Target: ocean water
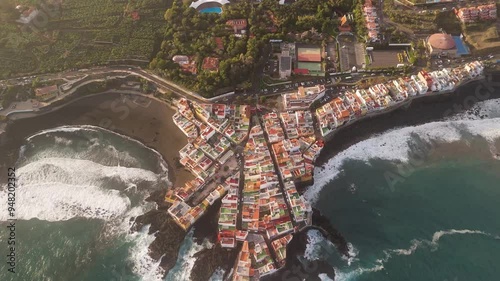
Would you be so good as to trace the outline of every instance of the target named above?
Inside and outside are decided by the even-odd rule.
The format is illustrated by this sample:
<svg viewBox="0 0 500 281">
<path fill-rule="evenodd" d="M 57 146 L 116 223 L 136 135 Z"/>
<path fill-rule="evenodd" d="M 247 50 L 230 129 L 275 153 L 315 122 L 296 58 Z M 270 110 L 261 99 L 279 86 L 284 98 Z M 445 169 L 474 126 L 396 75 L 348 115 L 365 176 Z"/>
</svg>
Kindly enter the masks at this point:
<svg viewBox="0 0 500 281">
<path fill-rule="evenodd" d="M 353 145 L 315 171 L 315 185 L 308 189 L 306 197 L 325 214 L 349 242 L 351 258 L 346 258 L 338 254 L 333 245 L 321 237 L 318 232 L 310 231 L 305 259 L 326 259 L 337 271 L 337 280 L 438 280 L 442 281 L 497 280 L 500 273 L 500 219 L 500 100 L 492 100 L 479 104 L 468 112 L 440 121 L 414 127 L 398 128 Z M 147 226 L 137 233 L 130 233 L 130 219 L 155 207 L 143 200 L 150 192 L 169 185 L 166 165 L 156 152 L 129 138 L 93 126 L 64 126 L 41 132 L 29 138 L 19 152 L 17 167 L 18 185 L 17 196 L 17 235 L 18 275 L 7 273 L 5 262 L 0 263 L 0 280 L 94 280 L 98 281 L 139 280 L 151 281 L 161 280 L 164 273 L 148 254 L 148 247 L 154 240 Z M 163 280 L 189 280 L 196 253 L 213 245 L 205 241 L 194 241 L 191 231 L 182 243 L 176 265 Z M 209 280 L 222 280 L 224 271 L 218 269 Z M 8 218 L 6 212 L 0 212 L 0 225 Z M 0 244 L 5 243 L 6 232 L 0 231 Z M 6 201 L 6 193 L 0 190 L 0 200 Z M 327 276 L 319 275 L 320 280 L 329 280 Z"/>
<path fill-rule="evenodd" d="M 193 237 L 194 229 L 191 229 L 187 234 L 184 239 L 180 247 L 176 264 L 166 275 L 165 281 L 190 280 L 190 276 L 193 268 L 195 264 L 196 260 L 195 254 L 205 249 L 210 249 L 214 246 L 210 241 L 206 240 L 201 243 L 197 243 Z M 222 280 L 223 273 L 220 269 L 215 271 L 212 277 L 212 281 Z"/>
<path fill-rule="evenodd" d="M 499 279 L 500 271 L 500 190 L 500 100 L 492 100 L 478 104 L 474 110 L 445 120 L 412 127 L 394 129 L 356 144 L 337 155 L 315 172 L 315 185 L 305 194 L 343 235 L 349 243 L 351 258 L 346 258 L 339 255 L 332 244 L 326 241 L 317 233 L 311 231 L 305 257 L 311 260 L 326 259 L 336 270 L 336 280 L 376 281 L 385 280 L 493 281 Z M 472 112 L 480 112 L 481 118 Z"/>
<path fill-rule="evenodd" d="M 148 247 L 155 238 L 148 234 L 149 225 L 134 234 L 129 231 L 131 224 L 130 219 L 144 213 L 155 205 L 144 201 L 145 197 L 155 190 L 169 186 L 167 166 L 156 152 L 129 138 L 93 126 L 64 126 L 41 132 L 27 139 L 20 152 L 16 166 L 18 182 L 16 193 L 16 236 L 17 271 L 15 275 L 8 272 L 5 262 L 0 263 L 0 280 L 149 280 L 160 280 L 163 273 L 158 266 L 158 262 L 151 259 L 148 254 Z M 7 220 L 7 212 L 1 211 L 0 224 Z M 5 246 L 6 232 L 0 231 L 0 241 Z M 0 193 L 0 200 L 6 203 L 6 193 L 4 189 Z"/>
</svg>

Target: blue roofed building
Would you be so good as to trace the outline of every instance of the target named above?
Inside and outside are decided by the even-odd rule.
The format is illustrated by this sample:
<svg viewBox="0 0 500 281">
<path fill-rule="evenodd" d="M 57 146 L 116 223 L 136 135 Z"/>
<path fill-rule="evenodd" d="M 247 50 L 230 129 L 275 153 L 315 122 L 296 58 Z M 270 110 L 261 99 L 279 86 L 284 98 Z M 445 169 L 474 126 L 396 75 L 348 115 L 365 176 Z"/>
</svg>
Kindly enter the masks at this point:
<svg viewBox="0 0 500 281">
<path fill-rule="evenodd" d="M 471 55 L 470 54 L 470 50 L 469 48 L 460 36 L 453 36 L 453 40 L 455 41 L 455 45 L 457 49 L 457 56 Z"/>
</svg>

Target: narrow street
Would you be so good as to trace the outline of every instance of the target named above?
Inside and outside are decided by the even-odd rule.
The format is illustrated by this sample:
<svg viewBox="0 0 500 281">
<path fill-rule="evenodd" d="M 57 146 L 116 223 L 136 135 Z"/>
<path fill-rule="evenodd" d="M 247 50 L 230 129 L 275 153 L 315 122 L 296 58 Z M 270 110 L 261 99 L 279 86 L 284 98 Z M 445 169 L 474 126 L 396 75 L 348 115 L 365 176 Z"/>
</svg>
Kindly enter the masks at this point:
<svg viewBox="0 0 500 281">
<path fill-rule="evenodd" d="M 286 205 L 287 205 L 288 213 L 290 217 L 293 226 L 295 226 L 296 225 L 295 220 L 291 211 L 292 209 L 287 199 L 286 193 L 284 189 L 284 185 L 282 177 L 280 172 L 279 171 L 279 167 L 277 163 L 277 161 L 272 149 L 271 143 L 269 142 L 269 138 L 262 121 L 262 116 L 258 115 L 258 117 L 260 124 L 263 129 L 264 133 L 264 138 L 265 136 L 267 146 L 272 158 L 275 170 L 278 176 L 281 191 Z"/>
</svg>

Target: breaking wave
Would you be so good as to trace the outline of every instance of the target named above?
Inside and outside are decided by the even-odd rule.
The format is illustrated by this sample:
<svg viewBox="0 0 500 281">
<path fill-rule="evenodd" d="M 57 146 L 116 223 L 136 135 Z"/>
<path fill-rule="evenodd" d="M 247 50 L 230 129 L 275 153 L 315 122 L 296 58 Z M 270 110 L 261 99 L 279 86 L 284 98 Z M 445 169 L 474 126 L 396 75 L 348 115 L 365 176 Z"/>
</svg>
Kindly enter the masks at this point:
<svg viewBox="0 0 500 281">
<path fill-rule="evenodd" d="M 459 141 L 467 134 L 482 138 L 490 143 L 490 150 L 495 158 L 494 141 L 500 138 L 500 118 L 492 118 L 494 119 L 451 121 L 432 122 L 422 125 L 391 130 L 353 145 L 332 158 L 322 167 L 316 167 L 314 173 L 314 185 L 309 187 L 305 194 L 305 198 L 314 203 L 318 200 L 321 189 L 327 184 L 338 176 L 342 171 L 342 166 L 346 160 L 356 160 L 363 161 L 367 163 L 372 159 L 379 159 L 397 162 L 405 162 L 409 161 L 409 154 L 412 146 L 417 140 L 425 144 L 429 144 L 433 142 L 444 143 L 449 143 Z"/>
<path fill-rule="evenodd" d="M 111 166 L 123 166 L 132 167 L 143 166 L 143 162 L 137 153 L 144 152 L 155 156 L 160 160 L 158 172 L 167 174 L 167 167 L 163 162 L 162 157 L 158 152 L 147 147 L 138 141 L 129 137 L 99 127 L 87 125 L 80 126 L 63 126 L 51 129 L 41 131 L 29 137 L 26 141 L 27 142 L 21 149 L 18 165 L 19 166 L 42 159 L 52 157 L 62 158 L 85 159 L 104 165 Z M 131 154 L 131 149 L 137 152 Z"/>
<path fill-rule="evenodd" d="M 374 272 L 384 270 L 384 264 L 388 262 L 392 258 L 396 256 L 407 256 L 411 255 L 421 248 L 426 248 L 432 251 L 438 250 L 439 245 L 439 241 L 443 236 L 460 235 L 481 235 L 496 240 L 500 240 L 500 236 L 477 230 L 471 230 L 465 229 L 461 230 L 452 229 L 448 230 L 443 230 L 435 232 L 430 240 L 418 240 L 416 239 L 411 241 L 411 245 L 405 249 L 395 249 L 385 250 L 383 258 L 376 260 L 375 264 L 372 267 L 366 268 L 359 267 L 353 270 L 346 272 L 340 272 L 336 270 L 337 281 L 350 281 L 354 280 L 359 276 L 365 273 Z"/>
<path fill-rule="evenodd" d="M 450 121 L 471 120 L 478 120 L 483 119 L 500 118 L 500 99 L 492 99 L 480 102 L 479 102 L 474 105 L 469 109 L 462 113 L 446 118 Z"/>
<path fill-rule="evenodd" d="M 194 229 L 191 229 L 189 233 L 185 237 L 178 254 L 178 258 L 176 264 L 168 273 L 165 280 L 167 281 L 190 280 L 191 273 L 196 261 L 195 254 L 205 249 L 211 249 L 214 245 L 210 242 L 208 240 L 204 240 L 202 244 L 198 244 L 193 237 L 194 233 Z"/>
<path fill-rule="evenodd" d="M 307 241 L 306 248 L 304 252 L 304 257 L 309 260 L 312 261 L 320 259 L 321 247 L 322 243 L 326 240 L 325 239 L 321 232 L 315 229 L 314 229 L 307 231 Z"/>
<path fill-rule="evenodd" d="M 129 235 L 129 240 L 135 241 L 135 245 L 130 250 L 130 254 L 129 258 L 133 264 L 133 272 L 140 276 L 142 280 L 147 281 L 161 281 L 165 272 L 160 266 L 160 263 L 163 257 L 156 261 L 150 256 L 149 251 L 149 247 L 155 239 L 155 234 L 149 235 L 149 231 L 150 225 L 148 225 L 143 227 L 140 232 L 133 233 Z"/>
<path fill-rule="evenodd" d="M 86 160 L 62 158 L 47 158 L 30 163 L 17 169 L 18 185 L 16 196 L 18 207 L 16 211 L 18 219 L 27 220 L 34 218 L 49 221 L 62 221 L 77 217 L 91 218 L 107 220 L 115 219 L 126 212 L 131 206 L 131 202 L 125 191 L 127 188 L 141 184 L 145 186 L 152 185 L 159 181 L 158 176 L 152 172 L 138 168 L 114 167 L 105 166 Z M 1 200 L 5 199 L 8 191 L 4 190 L 0 195 Z M 7 220 L 7 215 L 4 211 L 0 216 L 0 220 Z M 145 191 L 137 191 L 145 196 Z"/>
<path fill-rule="evenodd" d="M 161 280 L 164 273 L 158 263 L 149 256 L 149 246 L 156 237 L 148 234 L 149 226 L 136 233 L 129 233 L 133 218 L 144 213 L 155 206 L 143 201 L 152 191 L 169 186 L 167 166 L 160 154 L 135 140 L 101 128 L 92 126 L 65 126 L 42 131 L 28 138 L 25 145 L 21 147 L 17 164 L 16 215 L 18 220 L 37 219 L 47 221 L 66 221 L 74 218 L 95 219 L 104 221 L 106 226 L 101 237 L 123 237 L 134 245 L 129 249 L 133 272 L 145 280 Z M 4 188 L 0 192 L 0 200 L 6 201 L 8 191 Z M 6 212 L 0 212 L 0 221 L 7 220 Z"/>
</svg>

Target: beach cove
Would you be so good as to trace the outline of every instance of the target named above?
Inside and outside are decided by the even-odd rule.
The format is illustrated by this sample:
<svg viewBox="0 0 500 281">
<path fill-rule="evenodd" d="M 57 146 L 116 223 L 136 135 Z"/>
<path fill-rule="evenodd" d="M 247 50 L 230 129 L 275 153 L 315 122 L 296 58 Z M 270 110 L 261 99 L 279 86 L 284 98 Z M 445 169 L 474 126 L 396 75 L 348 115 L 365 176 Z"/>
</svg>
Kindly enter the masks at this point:
<svg viewBox="0 0 500 281">
<path fill-rule="evenodd" d="M 100 126 L 138 140 L 161 153 L 169 166 L 169 176 L 172 182 L 177 186 L 191 176 L 187 171 L 177 168 L 176 161 L 179 149 L 186 144 L 186 138 L 172 122 L 172 115 L 176 112 L 164 104 L 154 100 L 150 103 L 142 100 L 135 103 L 130 100 L 120 103 L 123 98 L 120 94 L 106 94 L 84 98 L 56 111 L 35 117 L 36 125 L 31 118 L 18 120 L 9 125 L 4 136 L 6 140 L 2 143 L 2 151 L 10 152 L 1 160 L 3 168 L 15 162 L 18 150 L 25 138 L 38 131 L 55 127 L 61 125 L 91 125 Z M 473 83 L 460 88 L 456 92 L 442 96 L 426 97 L 412 103 L 410 107 L 398 109 L 392 112 L 352 124 L 348 127 L 340 129 L 332 139 L 327 142 L 317 162 L 319 165 L 340 151 L 354 143 L 391 128 L 419 124 L 441 119 L 447 110 L 455 104 L 462 104 L 477 84 Z M 162 209 L 163 196 L 159 194 L 154 196 L 159 206 L 159 212 L 152 212 L 150 218 L 156 217 L 156 219 L 146 219 L 139 222 L 145 222 L 155 220 L 168 220 L 168 216 Z M 162 257 L 160 242 L 156 254 L 156 258 Z M 499 97 L 497 91 L 487 98 Z M 183 238 L 185 232 L 181 231 L 176 237 Z M 172 264 L 171 260 L 163 265 L 167 268 Z M 152 227 L 151 234 L 159 229 Z M 172 253 L 171 249 L 167 252 Z M 164 237 L 168 239 L 173 237 Z"/>
</svg>

